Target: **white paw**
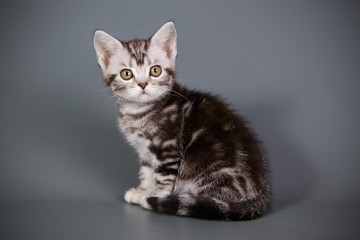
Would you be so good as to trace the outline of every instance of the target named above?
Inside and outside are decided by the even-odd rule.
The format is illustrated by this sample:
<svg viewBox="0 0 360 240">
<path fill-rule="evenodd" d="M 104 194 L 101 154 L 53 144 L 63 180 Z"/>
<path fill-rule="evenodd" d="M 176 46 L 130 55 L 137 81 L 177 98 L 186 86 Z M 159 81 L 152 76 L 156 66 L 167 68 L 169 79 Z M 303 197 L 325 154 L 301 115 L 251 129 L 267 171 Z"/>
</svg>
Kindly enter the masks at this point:
<svg viewBox="0 0 360 240">
<path fill-rule="evenodd" d="M 143 197 L 140 202 L 140 204 L 143 208 L 151 210 L 153 208 L 148 204 L 147 199 L 148 196 L 145 197 Z"/>
<path fill-rule="evenodd" d="M 141 204 L 142 199 L 146 199 L 147 195 L 147 193 L 143 190 L 138 189 L 134 188 L 130 188 L 125 194 L 125 199 L 128 203 Z"/>
</svg>

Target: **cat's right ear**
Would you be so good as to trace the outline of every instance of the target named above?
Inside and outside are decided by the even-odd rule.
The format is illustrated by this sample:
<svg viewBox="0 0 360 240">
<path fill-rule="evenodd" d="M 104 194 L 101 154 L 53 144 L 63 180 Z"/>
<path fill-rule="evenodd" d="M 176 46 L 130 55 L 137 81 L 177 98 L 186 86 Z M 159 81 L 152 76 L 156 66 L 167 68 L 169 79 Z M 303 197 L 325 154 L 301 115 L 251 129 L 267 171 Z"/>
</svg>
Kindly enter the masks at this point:
<svg viewBox="0 0 360 240">
<path fill-rule="evenodd" d="M 103 71 L 108 67 L 109 63 L 109 59 L 118 51 L 123 48 L 123 47 L 120 41 L 105 32 L 101 30 L 96 30 L 94 33 L 94 49 L 95 47 L 98 63 Z"/>
</svg>

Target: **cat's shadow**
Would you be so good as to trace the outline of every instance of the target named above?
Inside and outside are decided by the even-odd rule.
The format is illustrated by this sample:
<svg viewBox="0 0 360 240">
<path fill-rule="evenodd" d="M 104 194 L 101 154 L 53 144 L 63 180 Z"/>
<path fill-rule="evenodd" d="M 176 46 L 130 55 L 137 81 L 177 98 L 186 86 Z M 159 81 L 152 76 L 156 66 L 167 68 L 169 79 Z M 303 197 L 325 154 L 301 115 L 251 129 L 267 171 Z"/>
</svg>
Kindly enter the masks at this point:
<svg viewBox="0 0 360 240">
<path fill-rule="evenodd" d="M 315 171 L 307 154 L 306 149 L 302 149 L 295 141 L 300 141 L 288 127 L 292 125 L 291 120 L 293 113 L 296 109 L 292 106 L 291 101 L 277 100 L 273 102 L 260 103 L 253 106 L 236 106 L 237 112 L 241 115 L 245 116 L 250 123 L 250 127 L 252 127 L 259 137 L 263 144 L 266 150 L 267 159 L 271 174 L 273 199 L 272 206 L 272 211 L 275 212 L 301 202 L 306 199 L 312 194 L 313 190 L 317 183 Z"/>
</svg>

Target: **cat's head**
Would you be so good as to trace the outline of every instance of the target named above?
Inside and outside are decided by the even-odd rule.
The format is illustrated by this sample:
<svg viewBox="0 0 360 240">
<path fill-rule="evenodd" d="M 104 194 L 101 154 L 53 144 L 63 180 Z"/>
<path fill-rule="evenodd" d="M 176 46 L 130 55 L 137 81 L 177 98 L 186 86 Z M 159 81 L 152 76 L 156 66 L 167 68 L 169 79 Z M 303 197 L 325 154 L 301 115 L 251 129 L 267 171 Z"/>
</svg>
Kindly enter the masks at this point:
<svg viewBox="0 0 360 240">
<path fill-rule="evenodd" d="M 176 40 L 176 30 L 173 22 L 166 22 L 150 39 L 144 40 L 134 40 L 127 42 L 123 42 L 100 30 L 95 31 L 94 36 L 94 46 L 96 51 L 97 59 L 102 71 L 107 84 L 118 101 L 140 102 L 142 103 L 155 101 L 168 94 L 172 86 L 175 72 L 175 62 L 177 53 Z"/>
</svg>

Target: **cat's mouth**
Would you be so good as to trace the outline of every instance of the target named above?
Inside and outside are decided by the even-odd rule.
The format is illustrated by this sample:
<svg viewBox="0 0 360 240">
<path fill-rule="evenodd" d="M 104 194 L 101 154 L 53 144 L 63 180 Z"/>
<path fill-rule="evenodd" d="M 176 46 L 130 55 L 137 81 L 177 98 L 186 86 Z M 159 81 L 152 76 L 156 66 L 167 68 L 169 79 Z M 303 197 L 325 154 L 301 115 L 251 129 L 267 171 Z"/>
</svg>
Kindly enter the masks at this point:
<svg viewBox="0 0 360 240">
<path fill-rule="evenodd" d="M 147 92 L 149 91 L 143 90 L 138 96 L 138 98 L 142 101 L 147 101 L 151 99 L 151 95 Z"/>
<path fill-rule="evenodd" d="M 144 90 L 140 93 L 140 96 L 146 95 L 149 96 L 149 93 Z"/>
</svg>

